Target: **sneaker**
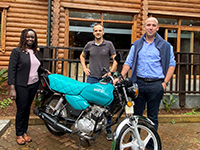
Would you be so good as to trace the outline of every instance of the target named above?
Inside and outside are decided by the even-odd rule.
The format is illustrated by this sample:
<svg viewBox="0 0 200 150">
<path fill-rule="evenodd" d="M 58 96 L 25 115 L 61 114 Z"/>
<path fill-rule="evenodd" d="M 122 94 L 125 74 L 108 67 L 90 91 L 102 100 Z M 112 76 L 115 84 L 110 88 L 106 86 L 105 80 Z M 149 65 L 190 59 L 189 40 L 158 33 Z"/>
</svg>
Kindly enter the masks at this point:
<svg viewBox="0 0 200 150">
<path fill-rule="evenodd" d="M 113 135 L 110 129 L 109 131 L 108 129 L 107 134 L 107 140 L 109 141 L 113 139 Z"/>
</svg>

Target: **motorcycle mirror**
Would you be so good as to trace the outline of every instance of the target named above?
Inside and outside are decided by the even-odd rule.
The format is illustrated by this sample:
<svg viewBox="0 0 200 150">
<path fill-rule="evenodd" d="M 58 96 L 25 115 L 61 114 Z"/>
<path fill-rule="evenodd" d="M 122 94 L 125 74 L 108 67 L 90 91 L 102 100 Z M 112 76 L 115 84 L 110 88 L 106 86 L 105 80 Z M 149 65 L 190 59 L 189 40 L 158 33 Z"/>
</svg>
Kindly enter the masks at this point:
<svg viewBox="0 0 200 150">
<path fill-rule="evenodd" d="M 118 64 L 121 60 L 121 55 L 119 51 L 115 57 L 115 59 L 117 62 Z"/>
</svg>

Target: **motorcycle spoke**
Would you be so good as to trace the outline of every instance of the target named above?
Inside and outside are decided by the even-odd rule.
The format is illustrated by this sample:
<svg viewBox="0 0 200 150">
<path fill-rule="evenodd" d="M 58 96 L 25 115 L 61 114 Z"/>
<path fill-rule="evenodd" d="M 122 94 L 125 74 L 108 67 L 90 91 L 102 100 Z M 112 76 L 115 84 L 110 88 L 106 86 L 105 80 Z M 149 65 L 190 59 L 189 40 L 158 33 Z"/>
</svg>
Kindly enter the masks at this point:
<svg viewBox="0 0 200 150">
<path fill-rule="evenodd" d="M 149 141 L 152 137 L 152 136 L 149 132 L 148 134 L 144 141 L 145 147 Z"/>
<path fill-rule="evenodd" d="M 130 148 L 134 145 L 133 144 L 132 142 L 128 142 L 130 143 L 126 143 L 122 145 L 122 149 L 129 148 Z"/>
</svg>

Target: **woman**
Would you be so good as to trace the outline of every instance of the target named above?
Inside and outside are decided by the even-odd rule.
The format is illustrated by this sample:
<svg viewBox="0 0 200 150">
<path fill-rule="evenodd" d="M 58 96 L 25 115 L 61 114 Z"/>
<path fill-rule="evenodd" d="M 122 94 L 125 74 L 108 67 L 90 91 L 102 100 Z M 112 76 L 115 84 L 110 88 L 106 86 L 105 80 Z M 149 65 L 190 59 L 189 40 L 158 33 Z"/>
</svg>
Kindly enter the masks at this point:
<svg viewBox="0 0 200 150">
<path fill-rule="evenodd" d="M 31 137 L 27 134 L 29 116 L 30 114 L 30 108 L 33 100 L 38 88 L 39 82 L 39 77 L 41 73 L 45 71 L 49 74 L 51 73 L 47 70 L 42 68 L 40 62 L 38 58 L 37 52 L 38 44 L 37 39 L 37 35 L 35 31 L 31 29 L 24 29 L 21 33 L 19 45 L 19 47 L 13 49 L 11 54 L 10 56 L 8 72 L 8 84 L 11 85 L 10 88 L 10 95 L 11 99 L 16 100 L 17 111 L 16 116 L 16 121 L 15 125 L 16 133 L 16 138 L 17 142 L 19 145 L 23 145 L 27 142 L 31 142 L 32 141 Z"/>
</svg>

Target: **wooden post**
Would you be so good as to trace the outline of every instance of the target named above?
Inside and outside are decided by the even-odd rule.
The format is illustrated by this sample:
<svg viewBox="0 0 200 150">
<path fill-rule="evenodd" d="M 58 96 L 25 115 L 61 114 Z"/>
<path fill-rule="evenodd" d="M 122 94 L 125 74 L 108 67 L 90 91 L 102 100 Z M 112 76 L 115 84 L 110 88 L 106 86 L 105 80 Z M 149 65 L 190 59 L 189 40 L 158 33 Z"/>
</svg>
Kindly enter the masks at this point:
<svg viewBox="0 0 200 150">
<path fill-rule="evenodd" d="M 180 67 L 180 71 L 178 72 L 180 73 L 179 78 L 179 91 L 185 91 L 186 81 L 186 67 L 185 63 L 183 66 L 181 63 Z M 180 94 L 179 92 L 179 105 L 180 107 L 184 107 L 185 105 L 185 93 L 181 92 Z M 180 63 L 183 62 L 184 64 L 184 60 L 187 60 L 185 59 L 184 59 L 184 55 L 183 53 L 180 57 Z"/>
<path fill-rule="evenodd" d="M 65 31 L 64 36 L 65 34 L 64 43 L 65 47 L 69 47 L 69 11 L 67 8 L 65 11 Z M 66 61 L 64 62 L 63 71 L 63 75 L 67 76 L 68 64 L 68 62 Z M 64 59 L 68 59 L 69 57 L 69 51 L 70 50 L 66 49 L 64 51 Z"/>
</svg>

